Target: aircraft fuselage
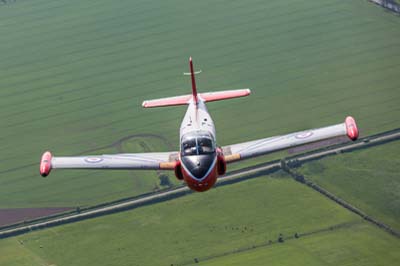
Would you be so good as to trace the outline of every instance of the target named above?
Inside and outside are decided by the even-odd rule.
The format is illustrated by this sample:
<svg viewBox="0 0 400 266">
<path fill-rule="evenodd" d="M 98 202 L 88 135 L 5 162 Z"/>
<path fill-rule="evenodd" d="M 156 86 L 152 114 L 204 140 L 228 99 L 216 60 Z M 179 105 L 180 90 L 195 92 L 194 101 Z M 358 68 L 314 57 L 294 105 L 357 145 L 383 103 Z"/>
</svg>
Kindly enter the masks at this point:
<svg viewBox="0 0 400 266">
<path fill-rule="evenodd" d="M 206 191 L 214 185 L 218 176 L 218 155 L 222 155 L 221 151 L 216 145 L 216 138 L 215 127 L 212 119 L 208 112 L 204 103 L 200 97 L 199 97 L 196 104 L 193 100 L 189 105 L 180 128 L 180 154 L 181 170 L 183 178 L 189 187 L 197 191 Z"/>
</svg>

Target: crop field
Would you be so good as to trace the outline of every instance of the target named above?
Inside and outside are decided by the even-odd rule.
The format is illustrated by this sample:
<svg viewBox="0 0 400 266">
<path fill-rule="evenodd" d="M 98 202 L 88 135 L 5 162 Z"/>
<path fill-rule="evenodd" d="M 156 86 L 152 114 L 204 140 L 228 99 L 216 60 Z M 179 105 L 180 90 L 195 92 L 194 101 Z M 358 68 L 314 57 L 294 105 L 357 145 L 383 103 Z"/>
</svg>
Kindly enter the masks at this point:
<svg viewBox="0 0 400 266">
<path fill-rule="evenodd" d="M 269 176 L 265 176 L 228 186 L 219 187 L 206 193 L 196 193 L 177 199 L 129 211 L 75 223 L 34 232 L 0 241 L 0 249 L 5 255 L 0 256 L 0 265 L 78 265 L 180 265 L 195 264 L 195 260 L 216 265 L 228 265 L 235 262 L 253 261 L 252 265 L 265 265 L 265 261 L 277 265 L 299 263 L 299 265 L 326 265 L 333 264 L 358 265 L 362 261 L 364 265 L 394 265 L 400 258 L 400 242 L 394 237 L 365 222 L 361 218 L 338 205 L 309 188 L 295 181 L 286 174 L 279 172 Z M 277 242 L 281 235 L 283 243 Z M 297 232 L 298 238 L 294 237 Z"/>
<path fill-rule="evenodd" d="M 395 16 L 365 1 L 316 0 L 223 2 L 207 1 L 114 1 L 43 0 L 33 1 L 19 0 L 0 5 L 0 126 L 0 208 L 61 207 L 85 206 L 151 191 L 160 188 L 160 181 L 156 172 L 120 171 L 55 171 L 45 180 L 38 175 L 38 164 L 41 154 L 48 149 L 56 155 L 75 155 L 88 153 L 156 151 L 164 151 L 178 148 L 178 130 L 185 107 L 145 110 L 141 109 L 141 102 L 146 99 L 190 93 L 189 79 L 181 74 L 188 69 L 187 59 L 191 55 L 197 68 L 204 70 L 197 80 L 200 91 L 243 88 L 250 87 L 254 94 L 248 98 L 208 104 L 217 126 L 219 144 L 223 145 L 341 122 L 348 113 L 357 118 L 363 136 L 398 127 L 400 114 L 399 64 L 400 20 Z M 169 173 L 172 185 L 179 183 Z"/>
<path fill-rule="evenodd" d="M 398 241 L 383 233 L 378 229 L 363 225 L 360 225 L 349 228 L 336 230 L 333 232 L 329 231 L 314 236 L 285 242 L 287 243 L 253 249 L 248 251 L 228 256 L 212 259 L 203 263 L 192 265 L 206 265 L 211 266 L 215 265 L 222 266 L 227 265 L 231 266 L 242 265 L 302 265 L 306 266 L 333 265 L 385 265 L 393 263 L 396 264 L 398 259 L 398 252 L 392 247 L 397 247 Z M 377 255 L 384 254 L 384 256 Z"/>
<path fill-rule="evenodd" d="M 367 214 L 385 223 L 400 232 L 400 175 L 399 171 L 400 159 L 400 141 L 396 141 L 391 143 L 347 154 L 343 154 L 308 163 L 302 166 L 299 170 L 306 178 L 319 185 L 341 198 L 362 210 Z"/>
</svg>

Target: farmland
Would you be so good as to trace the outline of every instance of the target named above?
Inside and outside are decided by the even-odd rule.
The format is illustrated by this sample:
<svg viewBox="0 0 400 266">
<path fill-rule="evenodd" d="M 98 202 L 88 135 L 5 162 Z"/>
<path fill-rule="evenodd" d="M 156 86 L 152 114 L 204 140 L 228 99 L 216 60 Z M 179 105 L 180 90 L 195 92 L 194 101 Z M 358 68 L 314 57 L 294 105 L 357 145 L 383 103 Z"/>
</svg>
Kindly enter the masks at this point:
<svg viewBox="0 0 400 266">
<path fill-rule="evenodd" d="M 400 155 L 399 151 L 400 147 L 400 141 L 387 144 L 348 154 L 344 154 L 308 163 L 302 166 L 299 170 L 306 178 L 324 188 L 353 205 L 362 210 L 368 215 L 372 216 L 396 229 L 400 232 L 400 184 L 399 175 Z"/>
<path fill-rule="evenodd" d="M 337 264 L 357 265 L 361 261 L 371 265 L 382 264 L 395 264 L 399 257 L 400 242 L 394 237 L 368 224 L 359 217 L 281 172 L 272 175 L 264 176 L 244 182 L 216 188 L 206 193 L 196 193 L 177 199 L 129 211 L 35 232 L 0 241 L 0 250 L 5 250 L 9 256 L 0 256 L 0 265 L 20 265 L 29 260 L 41 265 L 53 264 L 60 265 L 177 265 L 194 264 L 195 259 L 201 262 L 217 265 L 253 261 L 255 265 L 264 265 L 265 260 L 274 264 L 302 262 L 298 265 L 316 265 L 323 262 Z M 277 241 L 280 235 L 284 240 L 282 244 Z M 293 237 L 297 233 L 299 238 Z"/>
<path fill-rule="evenodd" d="M 307 266 L 320 265 L 360 265 L 385 265 L 392 262 L 396 264 L 398 255 L 396 250 L 391 248 L 398 245 L 398 241 L 383 233 L 378 229 L 370 227 L 366 225 L 359 225 L 354 227 L 326 232 L 310 237 L 288 241 L 283 244 L 273 245 L 254 249 L 229 256 L 224 256 L 200 263 L 199 265 L 231 265 L 233 266 L 246 264 L 259 265 L 303 265 Z M 380 256 L 376 254 L 385 254 L 385 256 Z"/>
<path fill-rule="evenodd" d="M 161 188 L 158 173 L 134 171 L 54 171 L 46 180 L 38 176 L 38 162 L 43 151 L 50 150 L 56 155 L 70 155 L 124 152 L 165 151 L 178 149 L 178 130 L 185 107 L 142 110 L 142 100 L 190 93 L 190 82 L 182 73 L 188 71 L 187 58 L 193 56 L 196 68 L 204 70 L 197 80 L 199 92 L 250 87 L 253 93 L 250 97 L 207 105 L 217 125 L 218 143 L 222 145 L 337 123 L 350 114 L 356 118 L 363 136 L 399 127 L 400 117 L 400 33 L 400 19 L 366 1 L 312 0 L 270 1 L 143 1 L 19 0 L 0 5 L 0 126 L 0 209 L 66 207 L 86 206 L 136 195 Z M 395 265 L 399 260 L 399 240 L 282 173 L 277 173 L 243 182 L 125 212 L 0 240 L 0 265 L 171 265 L 194 264 L 196 258 L 203 265 L 275 264 L 280 265 Z M 298 172 L 374 217 L 399 230 L 398 188 L 399 142 L 328 158 L 303 165 Z M 286 155 L 280 153 L 232 167 L 238 167 Z M 172 185 L 179 184 L 169 172 Z M 277 242 L 281 233 L 284 243 Z"/>
<path fill-rule="evenodd" d="M 0 208 L 35 207 L 66 207 L 85 206 L 151 191 L 160 184 L 155 172 L 119 171 L 55 171 L 47 180 L 38 176 L 38 161 L 43 151 L 49 149 L 56 155 L 114 152 L 164 151 L 177 148 L 179 123 L 184 111 L 184 107 L 144 110 L 139 105 L 146 99 L 189 93 L 189 80 L 181 74 L 187 70 L 188 55 L 194 56 L 195 67 L 204 71 L 198 78 L 199 91 L 203 91 L 251 87 L 254 94 L 248 98 L 208 104 L 217 126 L 219 144 L 222 145 L 340 122 L 348 114 L 356 116 L 363 135 L 370 134 L 397 127 L 399 123 L 399 47 L 400 39 L 398 18 L 364 1 L 317 1 L 295 0 L 287 2 L 255 1 L 220 3 L 208 1 L 121 1 L 117 4 L 111 1 L 84 2 L 75 0 L 41 1 L 16 1 L 0 7 L 1 24 L 0 89 L 1 158 L 0 169 Z M 125 142 L 119 146 L 111 145 L 121 140 Z"/>
</svg>

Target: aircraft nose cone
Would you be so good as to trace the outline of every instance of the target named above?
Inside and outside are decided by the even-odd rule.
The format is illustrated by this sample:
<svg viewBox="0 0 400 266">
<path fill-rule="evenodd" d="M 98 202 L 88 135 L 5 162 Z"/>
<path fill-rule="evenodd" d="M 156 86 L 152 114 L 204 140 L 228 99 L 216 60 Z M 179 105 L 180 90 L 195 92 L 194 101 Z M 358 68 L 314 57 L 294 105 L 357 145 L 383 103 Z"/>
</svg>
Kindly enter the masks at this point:
<svg viewBox="0 0 400 266">
<path fill-rule="evenodd" d="M 182 162 L 186 168 L 191 174 L 193 176 L 197 179 L 200 179 L 204 177 L 210 169 L 211 168 L 215 158 L 215 154 L 208 154 L 206 155 L 198 155 L 188 156 L 182 157 Z"/>
<path fill-rule="evenodd" d="M 200 179 L 204 177 L 209 169 L 210 168 L 204 167 L 195 167 L 191 169 L 190 170 L 191 174 L 198 179 Z"/>
</svg>

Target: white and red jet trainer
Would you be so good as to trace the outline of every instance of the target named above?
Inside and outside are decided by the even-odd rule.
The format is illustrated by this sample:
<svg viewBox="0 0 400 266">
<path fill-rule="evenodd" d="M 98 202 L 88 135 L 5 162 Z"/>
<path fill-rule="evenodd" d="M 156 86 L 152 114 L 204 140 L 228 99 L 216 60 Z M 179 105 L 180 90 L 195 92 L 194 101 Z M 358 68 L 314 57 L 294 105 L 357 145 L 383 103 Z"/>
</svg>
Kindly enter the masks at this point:
<svg viewBox="0 0 400 266">
<path fill-rule="evenodd" d="M 192 59 L 189 60 L 191 78 L 192 86 L 192 94 L 188 95 L 144 101 L 142 106 L 146 108 L 179 105 L 189 105 L 180 128 L 180 151 L 153 153 L 122 154 L 67 157 L 55 157 L 48 151 L 43 154 L 40 165 L 40 174 L 44 177 L 48 175 L 52 169 L 70 168 L 79 169 L 123 169 L 174 170 L 176 177 L 180 180 L 184 180 L 190 188 L 196 191 L 205 191 L 209 189 L 215 184 L 217 177 L 226 174 L 226 164 L 262 155 L 287 148 L 336 137 L 346 135 L 352 140 L 356 140 L 358 136 L 358 130 L 355 120 L 350 116 L 346 118 L 344 123 L 321 128 L 303 131 L 285 135 L 272 137 L 221 147 L 217 146 L 215 127 L 206 107 L 205 102 L 248 96 L 251 93 L 249 89 L 234 90 L 205 93 L 197 93 Z"/>
</svg>

